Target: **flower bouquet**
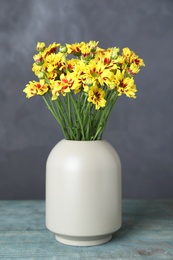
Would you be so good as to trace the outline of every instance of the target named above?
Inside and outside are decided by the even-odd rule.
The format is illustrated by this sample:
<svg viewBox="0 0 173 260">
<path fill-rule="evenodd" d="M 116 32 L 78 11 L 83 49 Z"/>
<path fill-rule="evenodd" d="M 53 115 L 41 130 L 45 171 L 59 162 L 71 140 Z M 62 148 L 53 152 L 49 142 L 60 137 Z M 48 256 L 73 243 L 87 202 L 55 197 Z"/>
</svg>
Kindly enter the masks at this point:
<svg viewBox="0 0 173 260">
<path fill-rule="evenodd" d="M 40 81 L 30 81 L 24 90 L 27 98 L 37 95 L 42 96 L 48 108 L 61 127 L 65 139 L 70 140 L 101 140 L 110 114 L 118 98 L 124 94 L 130 98 L 136 98 L 137 89 L 134 80 L 134 76 L 140 71 L 140 67 L 145 66 L 143 59 L 139 58 L 136 54 L 127 47 L 122 49 L 121 54 L 119 48 L 115 47 L 104 49 L 99 47 L 97 41 L 91 41 L 87 43 L 83 42 L 71 44 L 67 44 L 63 46 L 59 43 L 54 43 L 46 47 L 44 42 L 38 42 L 36 48 L 38 52 L 34 57 L 34 61 L 32 69 Z"/>
</svg>

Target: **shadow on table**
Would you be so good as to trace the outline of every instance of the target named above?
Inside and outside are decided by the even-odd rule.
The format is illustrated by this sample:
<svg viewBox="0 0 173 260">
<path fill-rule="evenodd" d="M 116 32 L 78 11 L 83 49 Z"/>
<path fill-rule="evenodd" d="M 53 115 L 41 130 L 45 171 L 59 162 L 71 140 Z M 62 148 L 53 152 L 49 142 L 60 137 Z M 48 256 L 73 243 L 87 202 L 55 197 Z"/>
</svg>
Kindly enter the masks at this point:
<svg viewBox="0 0 173 260">
<path fill-rule="evenodd" d="M 151 212 L 150 207 L 147 201 L 134 201 L 130 203 L 129 202 L 125 202 L 123 203 L 122 214 L 122 226 L 119 230 L 115 232 L 112 240 L 119 240 L 132 234 L 133 233 L 138 234 L 138 231 L 139 233 L 141 229 L 143 229 L 147 222 L 152 220 L 151 219 L 155 216 L 150 216 L 152 215 Z"/>
</svg>

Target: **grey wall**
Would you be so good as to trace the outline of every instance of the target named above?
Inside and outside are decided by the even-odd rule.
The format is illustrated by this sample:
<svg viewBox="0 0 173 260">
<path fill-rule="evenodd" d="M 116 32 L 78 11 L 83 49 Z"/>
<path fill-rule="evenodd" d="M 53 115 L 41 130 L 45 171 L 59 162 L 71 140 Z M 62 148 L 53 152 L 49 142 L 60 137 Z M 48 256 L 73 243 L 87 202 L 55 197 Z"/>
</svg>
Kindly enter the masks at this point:
<svg viewBox="0 0 173 260">
<path fill-rule="evenodd" d="M 128 46 L 144 59 L 146 66 L 136 78 L 136 82 L 138 89 L 137 100 L 132 100 L 125 97 L 119 99 L 110 118 L 104 137 L 116 148 L 121 159 L 123 174 L 123 198 L 162 198 L 173 198 L 173 131 L 172 127 L 173 113 L 173 24 L 173 0 L 123 0 L 119 1 L 113 0 L 48 0 L 16 0 L 10 1 L 0 0 L 0 199 L 44 199 L 45 187 L 45 165 L 48 154 L 55 144 L 63 138 L 60 128 L 45 107 L 41 98 L 35 97 L 27 101 L 22 91 L 29 80 L 35 80 L 34 75 L 31 71 L 33 61 L 32 57 L 35 53 L 35 46 L 38 41 L 44 41 L 48 44 L 54 41 L 63 43 L 80 41 L 99 40 L 102 47 L 119 46 L 120 48 Z"/>
</svg>

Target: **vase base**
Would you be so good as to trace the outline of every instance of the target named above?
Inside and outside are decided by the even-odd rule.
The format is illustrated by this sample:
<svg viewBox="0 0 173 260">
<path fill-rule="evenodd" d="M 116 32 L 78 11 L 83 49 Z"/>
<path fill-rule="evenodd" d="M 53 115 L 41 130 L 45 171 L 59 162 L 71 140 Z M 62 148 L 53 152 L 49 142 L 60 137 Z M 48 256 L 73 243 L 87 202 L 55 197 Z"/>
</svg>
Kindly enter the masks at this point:
<svg viewBox="0 0 173 260">
<path fill-rule="evenodd" d="M 97 236 L 93 237 L 77 237 L 69 236 L 59 235 L 55 235 L 56 240 L 61 243 L 64 244 L 74 246 L 94 246 L 98 245 L 103 244 L 111 240 L 112 236 L 113 235 L 108 234 L 108 235 Z"/>
</svg>

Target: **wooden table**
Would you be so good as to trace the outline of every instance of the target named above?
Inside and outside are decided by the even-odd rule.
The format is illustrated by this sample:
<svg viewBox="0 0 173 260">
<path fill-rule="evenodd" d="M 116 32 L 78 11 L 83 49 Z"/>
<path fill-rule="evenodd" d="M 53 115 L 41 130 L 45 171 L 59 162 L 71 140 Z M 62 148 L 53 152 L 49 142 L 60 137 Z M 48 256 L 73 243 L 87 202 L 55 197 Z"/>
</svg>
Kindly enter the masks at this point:
<svg viewBox="0 0 173 260">
<path fill-rule="evenodd" d="M 25 259 L 30 260 L 32 259 L 41 260 L 45 259 L 50 260 L 90 260 L 103 259 L 130 260 L 147 259 L 151 260 L 158 259 L 162 260 L 166 259 L 173 260 L 173 201 L 123 201 L 123 224 L 121 229 L 117 231 L 111 241 L 103 245 L 91 247 L 78 247 L 68 246 L 58 243 L 51 232 L 46 229 L 45 224 L 45 201 L 10 201 L 0 201 L 0 259 L 18 259 L 16 260 Z"/>
</svg>

